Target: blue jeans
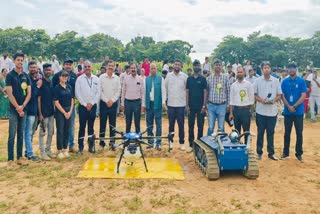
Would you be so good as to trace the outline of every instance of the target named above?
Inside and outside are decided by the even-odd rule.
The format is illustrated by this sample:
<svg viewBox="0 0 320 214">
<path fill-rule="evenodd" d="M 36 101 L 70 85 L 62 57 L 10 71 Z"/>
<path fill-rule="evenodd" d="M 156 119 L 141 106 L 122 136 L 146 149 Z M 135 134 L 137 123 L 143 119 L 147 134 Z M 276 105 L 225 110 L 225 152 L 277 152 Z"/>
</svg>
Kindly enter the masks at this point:
<svg viewBox="0 0 320 214">
<path fill-rule="evenodd" d="M 33 155 L 33 145 L 32 147 L 33 136 L 37 127 L 37 116 L 31 115 L 27 115 L 26 117 L 25 128 L 24 130 L 25 134 L 24 138 L 25 142 L 25 146 L 26 150 L 25 153 L 27 157 L 32 157 Z"/>
<path fill-rule="evenodd" d="M 215 122 L 217 118 L 218 122 L 218 131 L 220 131 L 224 132 L 224 128 L 225 116 L 226 112 L 227 104 L 220 104 L 220 105 L 209 103 L 208 106 L 208 136 L 212 135 L 213 132 L 215 127 Z"/>
<path fill-rule="evenodd" d="M 148 130 L 148 136 L 154 136 L 153 129 L 153 125 L 155 120 L 156 128 L 156 136 L 161 136 L 162 132 L 162 109 L 153 109 L 153 104 L 151 104 L 150 107 L 150 109 L 146 109 L 146 124 L 149 129 Z M 156 140 L 156 145 L 161 145 L 161 140 L 159 139 Z M 151 140 L 150 139 L 149 144 L 153 144 L 155 140 Z"/>
<path fill-rule="evenodd" d="M 24 128 L 25 124 L 26 116 L 22 117 L 19 117 L 18 112 L 17 114 L 16 110 L 10 108 L 9 113 L 9 127 L 8 146 L 8 161 L 12 160 L 13 162 L 14 158 L 14 140 L 17 132 L 17 159 L 20 159 L 22 156 L 23 142 L 23 138 Z"/>
<path fill-rule="evenodd" d="M 74 145 L 74 136 L 75 124 L 76 110 L 76 106 L 74 106 L 72 114 L 70 118 L 70 122 L 69 133 L 70 134 L 69 137 L 69 147 L 73 147 Z"/>
</svg>

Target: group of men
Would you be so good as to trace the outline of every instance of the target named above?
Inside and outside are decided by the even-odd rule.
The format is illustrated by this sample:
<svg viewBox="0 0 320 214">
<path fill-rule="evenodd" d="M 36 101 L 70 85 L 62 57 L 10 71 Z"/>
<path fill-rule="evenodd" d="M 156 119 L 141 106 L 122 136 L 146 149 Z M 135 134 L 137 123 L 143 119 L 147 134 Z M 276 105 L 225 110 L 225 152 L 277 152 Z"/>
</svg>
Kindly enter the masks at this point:
<svg viewBox="0 0 320 214">
<path fill-rule="evenodd" d="M 28 64 L 28 74 L 23 71 L 24 54 L 18 53 L 13 56 L 15 67 L 8 75 L 6 81 L 10 106 L 8 149 L 8 164 L 13 164 L 14 139 L 17 132 L 17 164 L 22 165 L 27 164 L 22 157 L 22 151 L 23 141 L 25 141 L 26 149 L 25 157 L 33 161 L 39 161 L 38 157 L 34 155 L 32 144 L 33 136 L 39 121 L 40 125 L 39 144 L 42 160 L 49 160 L 56 156 L 51 151 L 51 143 L 54 130 L 54 111 L 58 111 L 53 104 L 53 88 L 59 84 L 59 77 L 63 75 L 68 77 L 67 83 L 71 88 L 75 98 L 79 101 L 78 110 L 79 116 L 78 153 L 83 155 L 86 126 L 88 136 L 93 135 L 97 109 L 99 109 L 100 124 L 99 137 L 103 139 L 106 133 L 106 124 L 109 119 L 109 131 L 110 137 L 115 136 L 114 126 L 116 127 L 118 105 L 120 104 L 125 116 L 126 132 L 132 132 L 131 125 L 134 119 L 135 132 L 140 132 L 141 112 L 146 112 L 146 124 L 149 136 L 154 136 L 153 128 L 155 124 L 155 136 L 162 136 L 162 111 L 167 109 L 169 124 L 169 132 L 174 132 L 176 120 L 178 124 L 180 150 L 192 152 L 192 143 L 195 139 L 194 132 L 195 120 L 197 120 L 198 131 L 196 139 L 203 137 L 203 130 L 206 114 L 208 114 L 208 136 L 214 132 L 216 119 L 218 123 L 218 131 L 224 131 L 225 117 L 229 112 L 229 120 L 234 120 L 235 128 L 239 131 L 249 131 L 254 102 L 256 104 L 256 121 L 258 130 L 257 145 L 257 158 L 261 159 L 263 151 L 263 142 L 264 134 L 266 130 L 268 144 L 267 149 L 269 159 L 277 160 L 274 151 L 274 130 L 277 117 L 276 104 L 281 98 L 285 105 L 284 109 L 285 125 L 284 148 L 281 159 L 289 158 L 290 133 L 294 123 L 297 135 L 296 156 L 298 160 L 303 161 L 302 156 L 303 102 L 306 91 L 304 80 L 296 75 L 297 69 L 296 64 L 288 64 L 290 77 L 281 83 L 271 76 L 271 65 L 267 62 L 262 63 L 263 75 L 255 80 L 254 85 L 245 79 L 246 73 L 243 67 L 237 67 L 236 81 L 230 85 L 229 76 L 223 73 L 221 60 L 215 60 L 213 64 L 213 72 L 206 78 L 200 73 L 203 67 L 198 59 L 193 62 L 193 74 L 188 77 L 182 70 L 182 63 L 179 59 L 174 61 L 173 72 L 168 73 L 165 79 L 158 73 L 156 65 L 146 60 L 144 66 L 149 68 L 148 73 L 144 79 L 137 74 L 137 64 L 131 63 L 125 67 L 125 72 L 119 76 L 115 75 L 115 62 L 109 59 L 104 65 L 106 72 L 98 77 L 92 73 L 92 66 L 90 61 L 84 61 L 83 66 L 83 74 L 77 77 L 73 70 L 73 62 L 70 58 L 64 61 L 62 70 L 54 74 L 51 64 L 44 63 L 42 72 L 37 72 L 37 63 L 31 60 Z M 69 129 L 69 152 L 75 152 L 74 139 L 76 108 L 64 116 L 70 121 Z M 188 116 L 189 146 L 185 148 L 185 133 L 184 124 L 186 112 Z M 148 147 L 161 150 L 161 140 L 150 141 Z M 95 152 L 94 142 L 90 142 L 88 148 L 91 153 Z M 99 150 L 103 150 L 107 144 L 102 139 L 99 144 Z M 108 145 L 112 148 L 115 142 L 110 141 Z M 47 133 L 46 144 L 43 139 Z M 173 138 L 169 142 L 173 144 Z M 63 102 L 63 97 L 59 100 Z"/>
</svg>

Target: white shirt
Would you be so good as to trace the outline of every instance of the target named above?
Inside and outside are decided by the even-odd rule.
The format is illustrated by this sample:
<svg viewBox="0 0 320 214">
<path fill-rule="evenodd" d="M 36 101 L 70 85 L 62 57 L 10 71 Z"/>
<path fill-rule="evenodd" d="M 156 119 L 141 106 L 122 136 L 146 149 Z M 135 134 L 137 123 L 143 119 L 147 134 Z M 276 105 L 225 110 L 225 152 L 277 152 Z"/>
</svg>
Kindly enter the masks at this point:
<svg viewBox="0 0 320 214">
<path fill-rule="evenodd" d="M 232 66 L 232 70 L 235 74 L 236 76 L 237 74 L 237 68 L 241 66 L 240 62 L 239 64 L 234 63 Z"/>
<path fill-rule="evenodd" d="M 120 82 L 122 86 L 123 81 L 126 76 L 130 76 L 132 74 L 128 73 L 124 72 L 125 73 L 121 73 L 120 76 Z"/>
<path fill-rule="evenodd" d="M 11 59 L 8 57 L 5 59 L 2 57 L 0 59 L 0 71 L 4 68 L 6 68 L 8 72 L 12 70 L 13 68 Z"/>
<path fill-rule="evenodd" d="M 54 71 L 54 74 L 59 72 L 61 69 L 60 65 L 59 64 L 58 60 L 55 60 L 51 62 L 53 71 Z"/>
<path fill-rule="evenodd" d="M 246 73 L 246 76 L 249 76 L 249 70 L 253 69 L 252 68 L 252 66 L 250 65 L 246 65 L 243 67 Z"/>
<path fill-rule="evenodd" d="M 312 82 L 311 83 L 311 89 L 310 96 L 320 96 L 320 89 L 317 84 L 313 79 L 314 75 L 313 73 L 312 73 L 308 75 L 307 80 L 308 81 Z M 318 77 L 316 79 L 320 84 L 320 78 Z"/>
<path fill-rule="evenodd" d="M 204 63 L 203 66 L 203 70 L 211 71 L 210 63 L 208 62 L 209 63 Z"/>
<path fill-rule="evenodd" d="M 77 78 L 75 88 L 75 95 L 81 105 L 86 106 L 90 103 L 93 105 L 98 103 L 100 96 L 100 92 L 99 88 L 100 88 L 99 78 L 96 76 L 92 74 L 90 78 L 86 77 L 88 76 L 84 74 Z"/>
<path fill-rule="evenodd" d="M 162 71 L 163 70 L 165 70 L 169 72 L 169 65 L 168 64 L 164 64 L 163 67 Z"/>
<path fill-rule="evenodd" d="M 184 73 L 181 70 L 178 75 L 175 75 L 175 71 L 168 74 L 165 80 L 165 85 L 167 94 L 168 102 L 168 106 L 173 107 L 185 107 L 186 105 L 186 84 L 188 76 Z"/>
<path fill-rule="evenodd" d="M 43 62 L 37 62 L 37 67 L 40 68 L 41 71 L 43 71 Z"/>
<path fill-rule="evenodd" d="M 165 83 L 165 79 L 162 77 L 161 86 L 162 100 L 162 104 L 165 104 L 167 99 Z M 152 86 L 149 96 L 150 96 L 150 101 L 154 102 L 154 85 L 152 81 Z M 145 88 L 144 86 L 145 91 L 144 89 L 145 94 L 142 101 L 142 106 L 145 107 L 145 97 L 148 96 L 146 93 L 146 81 L 144 81 L 144 84 Z"/>
<path fill-rule="evenodd" d="M 256 76 L 252 76 L 250 79 L 250 76 L 247 76 L 246 79 L 248 81 L 252 84 L 254 84 L 255 81 L 257 77 Z"/>
<path fill-rule="evenodd" d="M 254 92 L 253 85 L 248 81 L 244 80 L 240 83 L 238 80 L 232 84 L 230 88 L 230 105 L 235 106 L 244 106 L 253 105 L 254 103 Z"/>
<path fill-rule="evenodd" d="M 274 100 L 277 96 L 282 94 L 281 86 L 279 80 L 271 75 L 269 80 L 266 80 L 263 75 L 261 76 L 255 80 L 254 87 L 254 92 L 255 94 L 265 100 L 268 96 L 268 94 L 271 94 L 270 98 L 267 99 L 270 100 Z M 276 104 L 263 104 L 259 102 L 257 102 L 256 107 L 256 113 L 257 113 L 264 116 L 270 116 L 272 117 L 277 115 L 277 108 Z"/>
<path fill-rule="evenodd" d="M 112 102 L 116 102 L 119 99 L 121 91 L 121 87 L 120 78 L 116 75 L 113 72 L 113 74 L 110 78 L 107 74 L 106 72 L 99 77 L 100 87 L 100 99 L 104 101 L 104 102 L 108 102 L 110 99 Z"/>
</svg>

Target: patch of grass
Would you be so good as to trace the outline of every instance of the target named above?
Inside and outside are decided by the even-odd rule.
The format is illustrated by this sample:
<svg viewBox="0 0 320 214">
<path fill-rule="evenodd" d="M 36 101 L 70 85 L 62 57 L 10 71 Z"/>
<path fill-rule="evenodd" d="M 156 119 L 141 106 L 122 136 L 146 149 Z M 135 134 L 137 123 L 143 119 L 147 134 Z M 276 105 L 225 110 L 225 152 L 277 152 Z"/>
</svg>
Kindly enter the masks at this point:
<svg viewBox="0 0 320 214">
<path fill-rule="evenodd" d="M 172 213 L 177 214 L 183 214 L 187 213 L 187 210 L 184 208 L 178 207 L 180 208 L 178 208 Z"/>
<path fill-rule="evenodd" d="M 269 203 L 272 207 L 280 208 L 282 206 L 277 202 L 273 202 Z"/>
<path fill-rule="evenodd" d="M 84 209 L 83 207 L 82 213 L 85 214 L 95 214 L 96 213 L 95 209 L 91 209 L 86 207 Z"/>
<path fill-rule="evenodd" d="M 242 209 L 243 207 L 240 201 L 240 200 L 233 198 L 231 200 L 231 205 L 232 205 L 237 209 Z"/>
<path fill-rule="evenodd" d="M 171 204 L 171 203 L 173 199 L 172 197 L 168 197 L 162 196 L 159 198 L 154 198 L 150 199 L 150 203 L 152 206 L 154 208 L 166 206 L 170 204 Z"/>
<path fill-rule="evenodd" d="M 9 208 L 9 204 L 5 202 L 0 202 L 0 211 L 1 213 L 5 211 Z"/>
<path fill-rule="evenodd" d="M 145 184 L 145 183 L 142 179 L 141 181 L 137 181 L 129 182 L 127 188 L 127 189 L 132 190 L 139 190 L 143 188 Z"/>
<path fill-rule="evenodd" d="M 254 205 L 253 203 L 253 207 L 256 209 L 258 209 L 262 207 L 263 206 L 259 203 L 255 203 Z"/>
<path fill-rule="evenodd" d="M 143 207 L 142 200 L 137 196 L 136 196 L 131 199 L 130 200 L 126 199 L 124 201 L 124 206 L 128 208 L 128 209 L 132 211 L 136 211 L 142 208 Z"/>
</svg>

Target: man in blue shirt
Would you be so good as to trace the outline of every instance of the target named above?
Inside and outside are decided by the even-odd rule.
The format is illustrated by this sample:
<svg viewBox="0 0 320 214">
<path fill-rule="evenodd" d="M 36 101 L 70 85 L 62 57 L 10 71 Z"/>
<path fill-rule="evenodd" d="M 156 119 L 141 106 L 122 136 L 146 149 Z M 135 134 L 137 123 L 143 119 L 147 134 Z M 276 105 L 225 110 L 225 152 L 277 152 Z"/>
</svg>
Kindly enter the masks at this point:
<svg viewBox="0 0 320 214">
<path fill-rule="evenodd" d="M 303 125 L 304 105 L 304 101 L 307 91 L 306 84 L 303 78 L 297 76 L 297 67 L 296 63 L 289 63 L 288 68 L 289 73 L 289 77 L 283 80 L 282 85 L 281 84 L 283 94 L 282 99 L 284 103 L 284 113 L 283 111 L 284 119 L 285 130 L 284 139 L 284 146 L 283 153 L 280 159 L 286 159 L 289 157 L 290 137 L 293 124 L 294 124 L 296 131 L 296 153 L 295 155 L 298 160 L 303 163 L 303 159 L 302 157 L 303 151 L 302 147 L 303 141 Z"/>
</svg>

